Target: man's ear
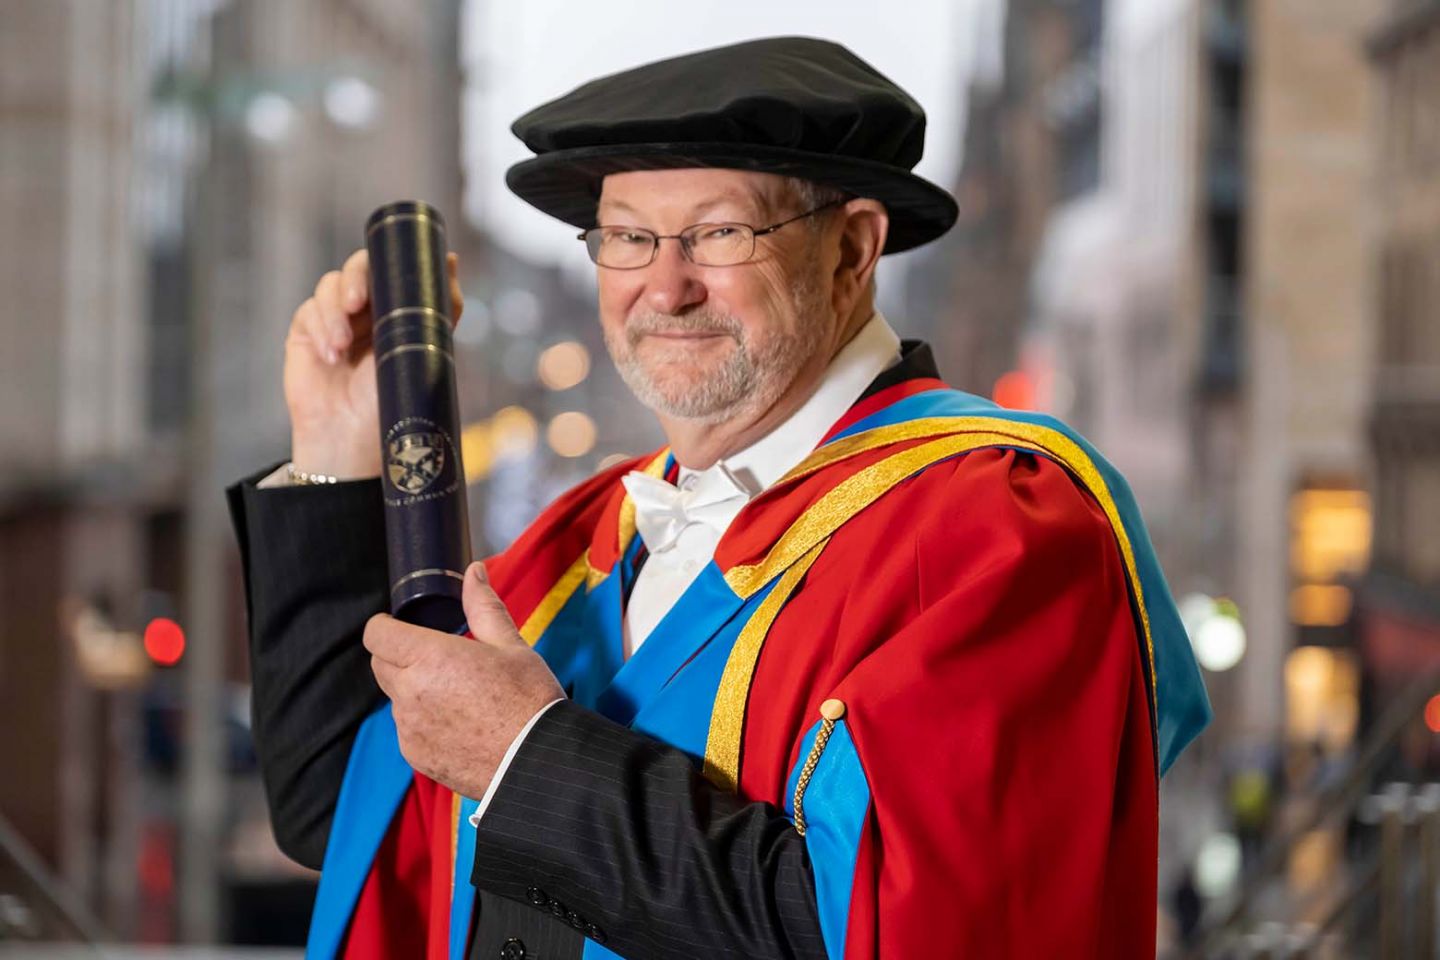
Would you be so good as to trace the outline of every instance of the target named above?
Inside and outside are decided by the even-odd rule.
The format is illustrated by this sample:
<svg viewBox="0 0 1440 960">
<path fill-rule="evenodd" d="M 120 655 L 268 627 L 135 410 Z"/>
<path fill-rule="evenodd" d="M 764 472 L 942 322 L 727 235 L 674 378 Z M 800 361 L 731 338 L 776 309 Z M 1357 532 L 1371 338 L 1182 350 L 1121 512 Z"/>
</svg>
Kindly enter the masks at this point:
<svg viewBox="0 0 1440 960">
<path fill-rule="evenodd" d="M 887 239 L 889 221 L 888 214 L 881 202 L 868 198 L 858 198 L 847 202 L 836 215 L 839 245 L 839 254 L 834 273 L 832 292 L 833 306 L 839 316 L 848 316 L 862 296 L 870 289 L 872 278 Z"/>
</svg>

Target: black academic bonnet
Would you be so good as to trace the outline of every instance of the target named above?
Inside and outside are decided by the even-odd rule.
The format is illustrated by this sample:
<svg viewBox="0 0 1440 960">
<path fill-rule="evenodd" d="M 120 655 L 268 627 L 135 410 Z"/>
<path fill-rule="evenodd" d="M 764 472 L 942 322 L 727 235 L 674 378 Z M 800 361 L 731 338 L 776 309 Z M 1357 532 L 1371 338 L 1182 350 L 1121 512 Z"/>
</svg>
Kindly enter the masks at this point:
<svg viewBox="0 0 1440 960">
<path fill-rule="evenodd" d="M 891 220 L 886 254 L 909 249 L 941 236 L 956 221 L 957 207 L 952 195 L 910 171 L 923 155 L 925 112 L 907 93 L 843 46 L 813 38 L 785 37 L 750 41 L 662 60 L 594 80 L 521 116 L 511 129 L 536 155 L 509 168 L 506 183 L 518 196 L 544 212 L 584 230 L 594 226 L 602 177 L 622 171 L 700 167 L 721 167 L 799 177 L 884 203 Z"/>
</svg>

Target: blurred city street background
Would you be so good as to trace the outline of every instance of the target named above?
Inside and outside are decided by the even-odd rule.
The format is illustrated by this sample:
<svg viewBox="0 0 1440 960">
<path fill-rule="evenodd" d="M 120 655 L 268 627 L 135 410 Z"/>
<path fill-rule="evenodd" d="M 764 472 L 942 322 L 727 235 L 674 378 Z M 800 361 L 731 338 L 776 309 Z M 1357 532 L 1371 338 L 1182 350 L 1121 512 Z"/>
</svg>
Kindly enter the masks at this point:
<svg viewBox="0 0 1440 960">
<path fill-rule="evenodd" d="M 1435 957 L 1440 866 L 1440 512 L 1440 0 L 931 0 L 886 6 L 854 0 L 689 5 L 633 0 L 594 5 L 550 0 L 0 0 L 0 957 L 207 957 L 298 957 L 316 880 L 275 848 L 251 744 L 243 588 L 222 488 L 287 456 L 288 428 L 279 380 L 285 329 L 318 278 L 361 244 L 364 217 L 387 200 L 424 198 L 445 212 L 467 302 L 457 337 L 466 472 L 477 553 L 503 548 L 552 496 L 613 460 L 657 447 L 662 437 L 611 369 L 594 316 L 593 269 L 570 230 L 505 193 L 503 169 L 525 153 L 507 127 L 520 112 L 602 72 L 731 40 L 798 32 L 842 41 L 914 94 L 931 115 L 923 174 L 955 191 L 961 222 L 943 240 L 881 264 L 880 305 L 903 336 L 929 339 L 949 383 L 1011 406 L 1051 411 L 1084 433 L 1131 479 L 1207 677 L 1217 719 L 1162 783 L 1160 901 L 1132 906 L 1159 914 L 1161 957 Z"/>
</svg>

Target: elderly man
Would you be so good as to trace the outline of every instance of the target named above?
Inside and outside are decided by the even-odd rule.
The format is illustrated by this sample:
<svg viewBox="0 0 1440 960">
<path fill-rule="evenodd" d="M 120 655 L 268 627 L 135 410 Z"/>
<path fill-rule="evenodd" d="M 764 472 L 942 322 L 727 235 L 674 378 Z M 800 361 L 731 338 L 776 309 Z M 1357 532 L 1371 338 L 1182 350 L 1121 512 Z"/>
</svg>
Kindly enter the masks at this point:
<svg viewBox="0 0 1440 960">
<path fill-rule="evenodd" d="M 905 93 L 845 48 L 791 37 L 703 51 L 597 80 L 520 118 L 514 130 L 537 155 L 509 171 L 509 186 L 534 205 L 579 228 L 598 273 L 600 325 L 620 374 L 663 426 L 668 447 L 601 473 L 559 498 L 506 552 L 466 571 L 463 601 L 473 640 L 401 623 L 381 614 L 387 599 L 366 259 L 357 252 L 294 315 L 284 378 L 294 431 L 290 465 L 231 491 L 249 582 L 257 737 L 278 839 L 295 859 L 323 869 L 309 949 L 314 956 L 477 957 L 1112 957 L 1154 955 L 1158 775 L 1206 722 L 1209 705 L 1125 482 L 1081 439 L 1047 417 L 1007 412 L 942 384 L 927 346 L 900 340 L 873 304 L 878 258 L 934 239 L 954 222 L 952 198 L 909 171 L 922 152 L 924 114 Z"/>
</svg>

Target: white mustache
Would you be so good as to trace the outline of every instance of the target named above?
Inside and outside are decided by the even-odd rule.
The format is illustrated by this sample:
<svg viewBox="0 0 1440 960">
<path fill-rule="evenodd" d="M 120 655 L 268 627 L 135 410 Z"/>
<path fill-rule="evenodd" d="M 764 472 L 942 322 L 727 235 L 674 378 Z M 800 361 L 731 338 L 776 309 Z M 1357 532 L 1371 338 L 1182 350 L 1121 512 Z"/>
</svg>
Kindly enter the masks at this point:
<svg viewBox="0 0 1440 960">
<path fill-rule="evenodd" d="M 625 331 L 627 341 L 632 347 L 644 336 L 658 333 L 711 334 L 727 335 L 742 342 L 743 326 L 733 317 L 722 313 L 701 310 L 679 315 L 670 315 L 653 312 L 638 314 L 630 318 Z"/>
</svg>

